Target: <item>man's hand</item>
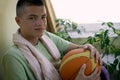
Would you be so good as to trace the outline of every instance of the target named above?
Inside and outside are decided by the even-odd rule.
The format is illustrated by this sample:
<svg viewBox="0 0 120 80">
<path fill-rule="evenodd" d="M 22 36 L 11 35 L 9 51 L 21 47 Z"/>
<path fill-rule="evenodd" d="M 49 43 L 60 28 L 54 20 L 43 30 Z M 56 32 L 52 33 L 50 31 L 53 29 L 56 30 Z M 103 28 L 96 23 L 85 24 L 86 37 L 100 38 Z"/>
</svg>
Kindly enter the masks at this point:
<svg viewBox="0 0 120 80">
<path fill-rule="evenodd" d="M 90 44 L 80 45 L 80 46 L 76 44 L 71 43 L 66 51 L 66 52 L 70 52 L 68 51 L 78 48 L 86 49 L 90 50 L 90 54 L 91 52 L 90 57 L 92 57 L 90 58 L 95 57 L 96 60 L 95 61 L 100 63 L 101 66 L 102 64 L 102 59 L 100 54 L 95 47 Z"/>
<path fill-rule="evenodd" d="M 84 63 L 80 70 L 76 78 L 74 79 L 77 80 L 100 80 L 100 75 L 101 71 L 98 71 L 97 67 L 95 70 L 91 75 L 87 76 L 84 74 L 84 73 L 86 66 Z"/>
<path fill-rule="evenodd" d="M 86 44 L 79 47 L 82 48 L 90 50 L 91 53 L 90 57 L 92 57 L 90 58 L 95 57 L 96 60 L 94 60 L 98 63 L 99 62 L 101 66 L 102 64 L 102 59 L 100 54 L 95 47 L 94 47 L 90 44 Z"/>
</svg>

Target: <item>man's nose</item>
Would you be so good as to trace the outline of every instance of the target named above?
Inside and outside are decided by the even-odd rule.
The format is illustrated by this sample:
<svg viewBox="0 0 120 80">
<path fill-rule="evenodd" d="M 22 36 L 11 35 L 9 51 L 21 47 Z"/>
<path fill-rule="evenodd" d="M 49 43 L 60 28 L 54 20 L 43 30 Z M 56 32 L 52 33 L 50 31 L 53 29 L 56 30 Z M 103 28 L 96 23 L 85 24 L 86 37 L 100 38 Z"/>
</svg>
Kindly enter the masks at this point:
<svg viewBox="0 0 120 80">
<path fill-rule="evenodd" d="M 42 25 L 44 23 L 42 19 L 38 19 L 36 22 L 37 25 Z"/>
</svg>

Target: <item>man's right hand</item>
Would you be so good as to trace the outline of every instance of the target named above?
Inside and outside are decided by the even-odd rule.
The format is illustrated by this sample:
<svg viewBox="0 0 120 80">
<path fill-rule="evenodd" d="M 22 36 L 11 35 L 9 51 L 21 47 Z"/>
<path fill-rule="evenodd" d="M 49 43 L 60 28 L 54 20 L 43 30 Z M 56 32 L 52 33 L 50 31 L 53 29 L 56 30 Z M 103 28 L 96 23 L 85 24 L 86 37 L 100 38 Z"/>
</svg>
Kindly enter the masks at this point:
<svg viewBox="0 0 120 80">
<path fill-rule="evenodd" d="M 97 67 L 94 72 L 92 74 L 88 76 L 87 77 L 84 73 L 86 66 L 87 65 L 83 64 L 78 74 L 75 79 L 76 80 L 100 80 L 100 75 L 101 71 L 98 72 L 98 71 Z"/>
</svg>

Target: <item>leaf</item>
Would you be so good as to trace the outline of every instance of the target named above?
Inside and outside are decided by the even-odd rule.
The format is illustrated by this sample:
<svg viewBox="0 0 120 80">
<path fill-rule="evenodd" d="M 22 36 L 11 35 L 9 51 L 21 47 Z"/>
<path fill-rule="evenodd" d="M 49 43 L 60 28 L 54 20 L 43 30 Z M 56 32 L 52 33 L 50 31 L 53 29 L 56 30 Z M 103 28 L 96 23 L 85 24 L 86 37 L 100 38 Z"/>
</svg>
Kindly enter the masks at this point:
<svg viewBox="0 0 120 80">
<path fill-rule="evenodd" d="M 110 50 L 109 52 L 109 48 L 105 48 L 105 54 L 109 54 Z"/>
<path fill-rule="evenodd" d="M 101 46 L 101 49 L 104 49 L 105 45 L 105 41 L 101 40 L 100 42 Z"/>
<path fill-rule="evenodd" d="M 88 43 L 92 44 L 96 42 L 96 41 L 95 37 L 89 36 L 87 40 Z"/>
<path fill-rule="evenodd" d="M 108 31 L 110 30 L 105 30 L 103 33 L 105 37 L 108 36 Z"/>
<path fill-rule="evenodd" d="M 117 66 L 119 61 L 117 58 L 116 58 L 113 63 L 116 67 Z"/>
<path fill-rule="evenodd" d="M 108 65 L 107 64 L 107 68 L 110 74 L 112 74 L 114 72 L 114 68 L 112 64 Z"/>
<path fill-rule="evenodd" d="M 120 56 L 120 49 L 116 49 L 115 53 L 115 57 Z"/>
<path fill-rule="evenodd" d="M 105 25 L 105 22 L 104 22 L 100 25 Z"/>
<path fill-rule="evenodd" d="M 114 31 L 119 37 L 120 35 L 120 30 L 116 30 Z"/>
<path fill-rule="evenodd" d="M 120 73 L 120 61 L 118 65 L 119 71 Z"/>
<path fill-rule="evenodd" d="M 111 28 L 115 25 L 111 22 L 107 22 L 108 27 L 112 27 Z"/>
<path fill-rule="evenodd" d="M 81 31 L 79 29 L 75 30 L 79 33 L 81 33 Z"/>
</svg>

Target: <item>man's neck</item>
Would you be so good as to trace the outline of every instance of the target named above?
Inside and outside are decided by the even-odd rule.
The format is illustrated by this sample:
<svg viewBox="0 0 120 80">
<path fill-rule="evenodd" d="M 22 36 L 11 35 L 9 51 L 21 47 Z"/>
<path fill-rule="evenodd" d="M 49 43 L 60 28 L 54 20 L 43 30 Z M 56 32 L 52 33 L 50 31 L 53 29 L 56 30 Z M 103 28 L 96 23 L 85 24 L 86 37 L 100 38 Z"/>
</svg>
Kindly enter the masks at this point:
<svg viewBox="0 0 120 80">
<path fill-rule="evenodd" d="M 21 34 L 21 35 L 33 45 L 34 45 L 34 46 L 38 44 L 39 40 L 39 37 L 35 37 L 25 36 Z"/>
<path fill-rule="evenodd" d="M 34 39 L 36 38 L 32 39 L 28 39 L 30 40 L 26 39 L 31 42 L 34 46 L 38 44 L 39 40 L 39 38 Z"/>
</svg>

